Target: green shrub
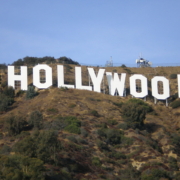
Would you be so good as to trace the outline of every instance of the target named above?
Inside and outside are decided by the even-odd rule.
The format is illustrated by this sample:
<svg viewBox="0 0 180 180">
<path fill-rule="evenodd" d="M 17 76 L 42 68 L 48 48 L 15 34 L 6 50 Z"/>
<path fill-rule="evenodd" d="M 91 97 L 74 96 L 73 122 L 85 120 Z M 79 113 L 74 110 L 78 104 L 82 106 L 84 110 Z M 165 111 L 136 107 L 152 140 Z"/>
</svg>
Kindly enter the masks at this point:
<svg viewBox="0 0 180 180">
<path fill-rule="evenodd" d="M 75 124 L 71 124 L 67 126 L 63 129 L 66 131 L 70 132 L 71 133 L 80 134 L 80 128 Z"/>
<path fill-rule="evenodd" d="M 107 143 L 112 144 L 110 145 L 119 144 L 121 143 L 121 138 L 122 132 L 118 130 L 114 129 L 108 129 L 106 133 L 106 139 Z"/>
<path fill-rule="evenodd" d="M 13 99 L 15 95 L 15 92 L 13 87 L 9 86 L 7 87 L 5 87 L 3 91 L 3 94 L 8 97 Z"/>
<path fill-rule="evenodd" d="M 33 113 L 32 111 L 28 119 L 28 124 L 33 128 L 41 129 L 42 128 L 43 120 L 43 116 L 41 112 L 37 111 L 33 111 Z"/>
<path fill-rule="evenodd" d="M 175 94 L 171 96 L 172 100 L 173 101 L 178 98 L 178 93 L 175 93 Z"/>
<path fill-rule="evenodd" d="M 104 128 L 99 129 L 97 130 L 97 134 L 101 137 L 106 137 L 106 130 L 108 129 Z"/>
<path fill-rule="evenodd" d="M 125 130 L 129 129 L 129 127 L 127 123 L 121 123 L 117 125 L 117 129 L 118 128 Z"/>
<path fill-rule="evenodd" d="M 99 158 L 97 157 L 93 157 L 92 160 L 92 164 L 99 167 L 101 166 L 101 162 Z"/>
<path fill-rule="evenodd" d="M 171 157 L 170 156 L 168 160 L 170 168 L 175 171 L 178 171 L 179 169 L 177 162 L 177 160 L 175 158 Z"/>
<path fill-rule="evenodd" d="M 121 137 L 123 134 L 123 132 L 119 130 L 113 129 L 108 129 L 102 128 L 97 131 L 97 132 L 99 136 L 103 138 L 106 142 L 107 143 L 113 145 L 122 143 L 121 142 Z"/>
<path fill-rule="evenodd" d="M 177 108 L 180 106 L 180 100 L 177 100 L 173 102 L 169 105 L 174 109 Z"/>
<path fill-rule="evenodd" d="M 113 104 L 121 108 L 123 104 L 123 102 L 119 102 L 119 103 L 114 102 Z"/>
<path fill-rule="evenodd" d="M 98 139 L 97 144 L 98 148 L 103 151 L 106 150 L 104 151 L 109 151 L 109 149 L 108 145 L 103 142 L 99 140 Z"/>
<path fill-rule="evenodd" d="M 9 103 L 9 98 L 4 95 L 5 94 L 0 94 L 0 112 L 6 111 L 8 109 Z"/>
<path fill-rule="evenodd" d="M 110 125 L 117 125 L 118 122 L 115 120 L 109 120 L 106 122 Z"/>
<path fill-rule="evenodd" d="M 26 127 L 27 123 L 25 119 L 23 117 L 19 116 L 14 116 L 12 115 L 10 116 L 5 119 L 5 123 L 4 127 L 5 131 L 7 131 L 10 136 L 17 135 L 21 133 L 21 131 L 23 131 Z"/>
<path fill-rule="evenodd" d="M 171 143 L 174 147 L 174 152 L 178 154 L 179 156 L 180 154 L 180 135 L 175 133 L 172 135 L 171 136 Z"/>
<path fill-rule="evenodd" d="M 121 137 L 121 142 L 124 146 L 128 145 L 128 146 L 133 144 L 133 139 L 128 137 L 122 136 Z"/>
<path fill-rule="evenodd" d="M 98 112 L 96 110 L 92 110 L 91 109 L 90 114 L 96 117 L 99 117 L 100 116 Z"/>
<path fill-rule="evenodd" d="M 153 110 L 153 108 L 148 104 L 142 100 L 137 98 L 134 98 L 130 99 L 126 102 L 129 103 L 136 104 L 138 106 L 142 106 L 143 108 L 146 112 L 147 113 L 154 111 Z"/>
<path fill-rule="evenodd" d="M 45 178 L 45 169 L 43 163 L 44 162 L 39 159 L 35 158 L 31 158 L 20 155 L 13 155 L 9 156 L 1 155 L 0 158 L 0 179 L 9 180 L 21 180 L 19 179 L 33 180 L 37 179 L 40 180 L 44 180 Z"/>
<path fill-rule="evenodd" d="M 140 174 L 140 172 L 135 169 L 137 168 L 135 168 L 131 165 L 129 164 L 127 168 L 123 169 L 121 168 L 119 171 L 119 175 L 120 179 L 125 180 L 139 180 Z"/>
<path fill-rule="evenodd" d="M 170 74 L 170 79 L 177 79 L 177 74 Z"/>
<path fill-rule="evenodd" d="M 146 116 L 146 113 L 151 112 L 153 111 L 152 107 L 143 101 L 142 100 L 133 98 L 133 99 L 128 100 L 127 102 L 122 105 L 121 110 L 123 117 L 126 122 L 128 126 L 134 129 L 138 128 L 142 128 L 144 124 L 144 120 Z"/>
<path fill-rule="evenodd" d="M 35 97 L 35 96 L 39 94 L 35 91 L 35 90 L 34 86 L 28 86 L 28 89 L 26 93 L 26 99 L 31 99 Z"/>
<path fill-rule="evenodd" d="M 8 155 L 11 151 L 11 148 L 9 146 L 5 145 L 0 149 L 0 154 Z"/>
<path fill-rule="evenodd" d="M 169 175 L 168 174 L 165 170 L 159 169 L 155 168 L 157 169 L 154 168 L 153 169 L 149 169 L 143 172 L 141 176 L 141 180 L 160 180 L 160 178 L 168 178 L 169 180 Z"/>
<path fill-rule="evenodd" d="M 16 94 L 17 97 L 21 97 L 25 92 L 24 90 L 19 90 Z"/>
<path fill-rule="evenodd" d="M 17 154 L 21 154 L 25 156 L 33 157 L 38 158 L 45 162 L 56 162 L 58 161 L 57 156 L 57 152 L 59 152 L 61 148 L 61 144 L 59 140 L 58 139 L 58 133 L 54 131 L 40 131 L 42 132 L 36 131 L 35 133 L 31 135 L 26 137 L 19 141 L 14 145 L 13 150 Z"/>
<path fill-rule="evenodd" d="M 10 105 L 12 105 L 14 102 L 14 98 L 15 92 L 13 88 L 12 87 L 8 87 L 6 86 L 3 90 L 3 91 L 0 95 L 0 112 L 6 111 Z"/>
<path fill-rule="evenodd" d="M 79 121 L 76 117 L 72 116 L 66 116 L 68 117 L 64 117 L 65 126 L 64 130 L 70 132 L 71 133 L 80 134 L 81 132 L 80 125 L 81 127 L 81 121 Z"/>
<path fill-rule="evenodd" d="M 108 155 L 109 158 L 122 159 L 126 159 L 126 155 L 120 152 L 110 152 Z"/>
</svg>

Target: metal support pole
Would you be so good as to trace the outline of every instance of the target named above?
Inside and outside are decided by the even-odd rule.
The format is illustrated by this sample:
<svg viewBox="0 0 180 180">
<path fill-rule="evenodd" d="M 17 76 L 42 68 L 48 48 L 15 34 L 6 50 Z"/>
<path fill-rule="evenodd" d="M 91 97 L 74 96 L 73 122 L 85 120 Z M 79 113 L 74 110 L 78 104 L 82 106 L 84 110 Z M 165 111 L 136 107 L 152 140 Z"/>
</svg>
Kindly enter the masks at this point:
<svg viewBox="0 0 180 180">
<path fill-rule="evenodd" d="M 168 105 L 168 99 L 166 99 L 166 108 Z"/>
</svg>

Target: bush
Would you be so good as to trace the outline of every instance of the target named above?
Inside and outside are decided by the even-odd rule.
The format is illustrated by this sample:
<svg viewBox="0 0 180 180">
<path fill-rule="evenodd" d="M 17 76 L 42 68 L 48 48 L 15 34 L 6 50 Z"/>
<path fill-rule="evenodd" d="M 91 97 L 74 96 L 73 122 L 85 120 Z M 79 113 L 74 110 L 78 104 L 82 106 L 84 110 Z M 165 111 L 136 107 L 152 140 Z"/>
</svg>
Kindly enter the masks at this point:
<svg viewBox="0 0 180 180">
<path fill-rule="evenodd" d="M 33 111 L 33 113 L 32 111 L 28 119 L 28 124 L 33 128 L 41 129 L 42 127 L 43 120 L 43 116 L 41 112 L 37 111 Z"/>
<path fill-rule="evenodd" d="M 171 96 L 171 100 L 173 101 L 177 99 L 178 97 L 178 93 L 175 93 L 175 94 Z"/>
<path fill-rule="evenodd" d="M 70 58 L 68 58 L 64 56 L 59 58 L 58 57 L 58 62 L 64 64 L 71 64 L 80 65 L 78 62 L 74 61 Z"/>
<path fill-rule="evenodd" d="M 14 98 L 15 92 L 13 88 L 11 87 L 5 87 L 3 91 L 0 95 L 0 112 L 6 111 L 8 108 L 8 106 L 12 105 L 14 102 Z"/>
<path fill-rule="evenodd" d="M 118 128 L 125 130 L 129 129 L 130 128 L 127 123 L 120 123 L 122 124 L 118 124 L 117 127 Z"/>
<path fill-rule="evenodd" d="M 127 102 L 123 104 L 121 110 L 123 117 L 124 118 L 126 122 L 128 127 L 130 127 L 134 129 L 138 128 L 142 128 L 144 124 L 144 120 L 146 116 L 146 113 L 153 111 L 152 107 L 150 106 L 146 103 L 139 99 L 136 99 L 134 98 L 127 101 Z"/>
<path fill-rule="evenodd" d="M 16 154 L 21 154 L 25 156 L 33 157 L 38 158 L 45 162 L 57 162 L 58 160 L 57 156 L 57 152 L 59 152 L 61 148 L 61 144 L 59 140 L 58 139 L 58 133 L 54 131 L 43 131 L 41 132 L 37 131 L 32 135 L 28 136 L 23 139 L 15 144 L 13 148 L 14 152 L 16 152 Z"/>
<path fill-rule="evenodd" d="M 64 120 L 65 126 L 64 130 L 67 131 L 71 133 L 80 134 L 81 132 L 80 125 L 81 127 L 81 121 L 79 121 L 76 117 L 72 116 L 68 116 L 63 118 Z"/>
<path fill-rule="evenodd" d="M 28 86 L 28 89 L 26 93 L 26 99 L 31 99 L 35 97 L 35 96 L 39 94 L 35 91 L 35 90 L 34 86 Z"/>
<path fill-rule="evenodd" d="M 98 112 L 96 110 L 92 110 L 91 109 L 90 114 L 96 117 L 99 117 L 100 116 Z"/>
<path fill-rule="evenodd" d="M 9 86 L 10 87 L 5 87 L 3 91 L 3 94 L 8 97 L 13 99 L 15 95 L 15 91 L 14 91 L 13 87 Z"/>
<path fill-rule="evenodd" d="M 99 158 L 97 157 L 93 157 L 92 160 L 92 164 L 99 167 L 101 166 L 101 162 Z"/>
<path fill-rule="evenodd" d="M 77 125 L 73 124 L 68 125 L 67 128 L 66 126 L 64 130 L 70 132 L 71 133 L 80 134 L 80 129 Z"/>
<path fill-rule="evenodd" d="M 170 168 L 175 171 L 178 171 L 179 169 L 177 162 L 178 161 L 174 158 L 172 157 L 168 157 L 170 158 L 168 159 Z"/>
<path fill-rule="evenodd" d="M 171 135 L 171 142 L 174 147 L 174 152 L 179 155 L 180 155 L 180 135 L 175 133 L 176 134 Z"/>
<path fill-rule="evenodd" d="M 11 151 L 11 148 L 9 146 L 5 145 L 0 149 L 0 154 L 8 155 Z"/>
<path fill-rule="evenodd" d="M 131 98 L 133 99 L 129 99 L 127 103 L 137 104 L 135 105 L 140 106 L 144 107 L 142 108 L 147 112 L 145 113 L 149 113 L 153 111 L 153 108 L 148 104 L 142 100 L 137 98 Z"/>
<path fill-rule="evenodd" d="M 117 125 L 118 122 L 115 120 L 109 120 L 106 122 L 110 125 Z"/>
<path fill-rule="evenodd" d="M 16 94 L 17 97 L 21 97 L 25 92 L 24 90 L 19 90 Z"/>
<path fill-rule="evenodd" d="M 112 145 L 116 144 L 120 144 L 121 142 L 121 138 L 122 132 L 118 130 L 112 129 L 108 129 L 106 133 L 106 135 L 107 141 L 106 139 L 107 143 L 108 143 Z"/>
<path fill-rule="evenodd" d="M 169 180 L 169 176 L 168 173 L 164 170 L 158 169 L 152 168 L 154 169 L 149 169 L 143 172 L 141 176 L 141 180 L 159 180 L 161 178 L 168 178 Z"/>
<path fill-rule="evenodd" d="M 2 94 L 0 94 L 0 112 L 6 111 L 8 108 L 9 102 L 9 98 Z"/>
<path fill-rule="evenodd" d="M 22 130 L 23 131 L 24 130 L 27 124 L 27 123 L 23 117 L 19 116 L 13 116 L 13 115 L 5 119 L 5 127 L 4 127 L 6 131 L 7 131 L 10 136 L 11 134 L 11 136 L 20 134 Z"/>
<path fill-rule="evenodd" d="M 106 140 L 104 141 L 108 144 L 114 145 L 116 144 L 120 144 L 121 142 L 121 137 L 123 134 L 123 132 L 119 130 L 113 129 L 108 129 L 102 128 L 97 131 L 98 135 L 104 139 Z"/>
<path fill-rule="evenodd" d="M 15 155 L 7 156 L 1 155 L 0 158 L 0 179 L 9 180 L 23 180 L 21 179 L 32 180 L 36 179 L 40 180 L 44 180 L 45 179 L 45 175 L 44 173 L 45 169 L 43 163 L 44 162 L 39 159 L 35 158 L 31 158 L 20 155 Z"/>
<path fill-rule="evenodd" d="M 103 142 L 99 140 L 98 139 L 97 144 L 98 148 L 103 151 L 106 150 L 104 151 L 109 151 L 109 149 L 108 145 Z"/>
<path fill-rule="evenodd" d="M 171 74 L 170 77 L 170 79 L 177 79 L 177 74 Z"/>
<path fill-rule="evenodd" d="M 177 100 L 173 102 L 169 105 L 174 109 L 177 108 L 180 106 L 180 100 Z"/>
<path fill-rule="evenodd" d="M 108 155 L 109 158 L 122 159 L 126 159 L 126 155 L 120 152 L 110 152 Z"/>
<path fill-rule="evenodd" d="M 124 64 L 122 64 L 121 67 L 124 68 L 127 66 Z"/>
</svg>

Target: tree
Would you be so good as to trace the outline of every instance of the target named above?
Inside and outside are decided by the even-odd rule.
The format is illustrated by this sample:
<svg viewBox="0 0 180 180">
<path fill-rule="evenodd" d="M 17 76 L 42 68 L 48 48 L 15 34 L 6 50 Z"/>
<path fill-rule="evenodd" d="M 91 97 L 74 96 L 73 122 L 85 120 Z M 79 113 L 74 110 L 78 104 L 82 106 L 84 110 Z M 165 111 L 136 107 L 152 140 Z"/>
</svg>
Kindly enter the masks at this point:
<svg viewBox="0 0 180 180">
<path fill-rule="evenodd" d="M 122 115 L 126 122 L 128 126 L 134 129 L 137 128 L 142 128 L 144 124 L 144 120 L 147 112 L 151 112 L 152 110 L 151 106 L 150 106 L 146 103 L 139 99 L 133 99 L 135 98 L 131 99 L 122 105 L 121 109 Z"/>
<path fill-rule="evenodd" d="M 58 62 L 64 64 L 71 64 L 80 65 L 78 62 L 74 61 L 70 58 L 68 58 L 64 56 L 59 58 L 58 57 Z"/>
</svg>

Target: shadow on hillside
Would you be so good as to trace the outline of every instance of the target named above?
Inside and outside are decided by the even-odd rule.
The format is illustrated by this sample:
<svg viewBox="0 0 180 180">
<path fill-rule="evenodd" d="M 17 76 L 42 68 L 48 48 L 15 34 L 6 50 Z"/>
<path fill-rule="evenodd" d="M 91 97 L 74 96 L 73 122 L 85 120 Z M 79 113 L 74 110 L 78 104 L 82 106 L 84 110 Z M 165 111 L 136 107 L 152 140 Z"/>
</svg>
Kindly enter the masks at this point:
<svg viewBox="0 0 180 180">
<path fill-rule="evenodd" d="M 11 107 L 10 105 L 6 111 L 7 112 L 11 111 L 16 108 L 18 107 L 18 105 L 14 105 L 14 103 Z"/>
<path fill-rule="evenodd" d="M 163 126 L 153 123 L 148 123 L 144 125 L 144 128 L 148 131 L 146 132 L 152 133 L 156 131 Z"/>
</svg>

